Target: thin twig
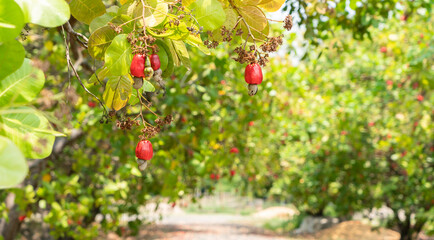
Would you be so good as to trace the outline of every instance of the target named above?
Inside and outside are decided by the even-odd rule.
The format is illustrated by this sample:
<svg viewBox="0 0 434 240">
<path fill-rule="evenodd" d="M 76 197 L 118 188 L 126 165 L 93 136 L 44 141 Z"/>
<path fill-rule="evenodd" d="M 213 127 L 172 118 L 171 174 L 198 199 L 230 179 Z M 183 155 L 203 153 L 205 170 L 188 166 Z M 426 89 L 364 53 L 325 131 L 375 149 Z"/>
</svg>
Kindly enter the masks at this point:
<svg viewBox="0 0 434 240">
<path fill-rule="evenodd" d="M 137 17 L 133 19 L 127 21 L 117 26 L 118 27 L 122 27 L 127 24 L 131 22 L 139 19 L 143 17 L 142 16 L 138 16 L 140 17 Z"/>
<path fill-rule="evenodd" d="M 66 51 L 66 57 L 68 65 L 68 76 L 70 76 L 70 68 L 72 69 L 75 75 L 83 89 L 89 94 L 98 100 L 100 104 L 103 108 L 104 112 L 104 114 L 107 114 L 107 111 L 102 101 L 85 87 L 81 79 L 72 62 L 70 57 L 69 50 L 69 46 L 68 42 L 66 38 L 64 27 L 62 26 L 63 37 L 64 39 Z"/>
<path fill-rule="evenodd" d="M 279 22 L 281 23 L 285 21 L 279 20 L 275 20 L 267 18 L 266 18 L 268 21 Z"/>
<path fill-rule="evenodd" d="M 147 122 L 144 120 L 143 113 L 143 105 L 140 94 L 139 95 L 139 91 L 137 88 L 137 97 L 138 97 L 141 104 L 140 105 L 140 111 L 139 116 L 141 117 L 143 125 L 146 125 Z"/>
<path fill-rule="evenodd" d="M 147 105 L 142 102 L 142 97 L 141 93 L 137 92 L 138 94 L 141 105 L 145 106 L 147 109 L 148 110 L 153 114 L 158 117 L 160 117 L 160 116 L 151 110 Z"/>
<path fill-rule="evenodd" d="M 146 34 L 146 29 L 145 16 L 146 4 L 145 6 L 144 0 L 141 0 L 142 6 L 142 10 L 143 26 L 143 30 L 145 36 Z"/>
<path fill-rule="evenodd" d="M 84 47 L 87 49 L 88 47 L 88 38 L 82 34 L 74 31 L 70 23 L 68 22 L 66 22 L 62 27 L 62 29 L 65 28 L 68 33 L 69 34 L 73 35 L 77 42 L 78 42 Z"/>
</svg>

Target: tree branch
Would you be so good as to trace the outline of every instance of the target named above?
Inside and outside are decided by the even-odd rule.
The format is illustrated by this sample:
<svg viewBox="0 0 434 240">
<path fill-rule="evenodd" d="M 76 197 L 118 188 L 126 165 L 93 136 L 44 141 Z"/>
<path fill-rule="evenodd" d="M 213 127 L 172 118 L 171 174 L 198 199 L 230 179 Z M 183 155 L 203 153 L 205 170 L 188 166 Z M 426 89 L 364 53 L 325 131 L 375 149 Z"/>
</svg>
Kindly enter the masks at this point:
<svg viewBox="0 0 434 240">
<path fill-rule="evenodd" d="M 72 35 L 76 41 L 80 43 L 81 45 L 87 49 L 88 47 L 88 38 L 82 34 L 74 31 L 71 25 L 68 20 L 62 27 L 64 29 L 68 32 L 68 34 Z"/>
<path fill-rule="evenodd" d="M 74 73 L 74 74 L 79 81 L 80 84 L 85 91 L 99 101 L 100 104 L 103 108 L 104 112 L 104 114 L 107 114 L 107 111 L 102 101 L 85 87 L 80 77 L 71 60 L 69 52 L 69 46 L 68 42 L 64 33 L 64 27 L 62 26 L 63 35 L 65 44 L 66 52 L 66 57 L 68 65 L 68 77 L 69 75 L 69 68 L 71 68 Z"/>
</svg>

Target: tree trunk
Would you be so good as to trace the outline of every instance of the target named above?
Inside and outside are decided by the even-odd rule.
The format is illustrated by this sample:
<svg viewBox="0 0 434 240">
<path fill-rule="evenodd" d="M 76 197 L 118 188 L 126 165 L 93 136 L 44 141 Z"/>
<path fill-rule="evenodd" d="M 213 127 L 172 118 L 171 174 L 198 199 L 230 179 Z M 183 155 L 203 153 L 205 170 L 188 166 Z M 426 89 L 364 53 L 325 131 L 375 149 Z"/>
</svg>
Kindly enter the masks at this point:
<svg viewBox="0 0 434 240">
<path fill-rule="evenodd" d="M 20 211 L 19 213 L 18 207 L 15 203 L 15 194 L 11 192 L 7 196 L 5 201 L 6 207 L 9 211 L 8 216 L 9 221 L 7 223 L 5 219 L 0 219 L 0 233 L 4 240 L 14 240 L 19 231 L 20 231 L 21 223 L 19 220 Z M 65 146 L 72 143 L 84 135 L 82 129 L 74 129 L 71 133 L 70 139 L 64 138 L 57 138 L 53 146 L 53 150 L 51 156 L 47 159 L 62 152 Z M 39 174 L 43 169 L 43 165 L 47 158 L 45 159 L 39 159 L 29 162 L 29 171 L 30 175 Z M 37 185 L 39 178 L 31 177 L 30 180 L 26 181 L 18 186 L 16 187 L 22 187 L 29 184 L 34 186 L 34 189 Z"/>
<path fill-rule="evenodd" d="M 1 219 L 0 226 L 0 232 L 5 240 L 13 240 L 18 232 L 20 228 L 19 213 L 17 209 L 17 207 L 14 203 L 15 199 L 15 194 L 13 193 L 9 193 L 6 198 L 5 202 L 6 204 L 6 208 L 8 208 L 9 212 L 8 216 L 9 220 L 7 223 L 5 219 Z"/>
</svg>

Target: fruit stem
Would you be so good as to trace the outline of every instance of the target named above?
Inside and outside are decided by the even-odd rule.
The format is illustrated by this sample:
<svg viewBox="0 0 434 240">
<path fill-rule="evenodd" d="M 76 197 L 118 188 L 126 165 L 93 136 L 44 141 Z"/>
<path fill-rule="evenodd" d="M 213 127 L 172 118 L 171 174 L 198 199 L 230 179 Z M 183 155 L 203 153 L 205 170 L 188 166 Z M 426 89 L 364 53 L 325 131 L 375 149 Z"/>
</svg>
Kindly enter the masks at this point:
<svg viewBox="0 0 434 240">
<path fill-rule="evenodd" d="M 127 21 L 117 26 L 120 27 L 121 27 L 131 22 L 139 19 L 143 17 L 142 16 L 138 16 L 140 17 L 137 17 L 133 19 Z"/>
<path fill-rule="evenodd" d="M 146 6 L 144 2 L 144 0 L 141 0 L 142 6 L 142 11 L 143 27 L 144 35 L 146 35 L 146 29 L 145 16 L 145 12 Z"/>
<path fill-rule="evenodd" d="M 139 100 L 141 104 L 141 115 L 142 113 L 142 106 L 146 106 L 144 107 L 157 117 L 161 117 L 160 116 L 151 110 L 147 105 L 143 103 L 141 96 L 141 95 L 137 89 L 137 95 L 139 96 Z M 143 114 L 142 117 L 143 119 Z"/>
</svg>

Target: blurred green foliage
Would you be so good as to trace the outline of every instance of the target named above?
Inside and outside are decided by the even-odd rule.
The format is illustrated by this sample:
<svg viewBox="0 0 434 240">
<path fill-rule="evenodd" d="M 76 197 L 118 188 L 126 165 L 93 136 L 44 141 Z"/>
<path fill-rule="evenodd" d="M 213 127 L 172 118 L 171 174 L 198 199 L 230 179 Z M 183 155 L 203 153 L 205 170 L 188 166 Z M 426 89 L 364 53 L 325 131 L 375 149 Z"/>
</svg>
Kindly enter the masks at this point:
<svg viewBox="0 0 434 240">
<path fill-rule="evenodd" d="M 87 103 L 95 101 L 73 79 L 69 80 L 62 38 L 55 29 L 46 31 L 36 28 L 24 43 L 29 56 L 37 56 L 35 62 L 47 74 L 47 82 L 36 105 L 45 111 L 52 112 L 56 130 L 67 133 L 74 129 L 81 129 L 81 135 L 67 142 L 63 151 L 53 154 L 42 162 L 42 170 L 29 175 L 27 186 L 0 192 L 3 201 L 9 191 L 16 194 L 16 201 L 22 214 L 30 217 L 40 213 L 53 236 L 92 240 L 102 232 L 115 231 L 122 236 L 128 227 L 133 235 L 146 220 L 141 218 L 128 222 L 122 221 L 122 215 L 139 215 L 139 207 L 151 201 L 176 201 L 200 189 L 211 193 L 216 180 L 210 179 L 210 173 L 232 180 L 241 193 L 258 197 L 280 199 L 293 203 L 304 214 L 324 215 L 327 208 L 337 216 L 346 217 L 359 210 L 386 205 L 396 211 L 403 209 L 408 219 L 413 215 L 412 226 L 424 221 L 427 233 L 433 233 L 434 166 L 433 123 L 434 90 L 433 55 L 433 20 L 415 14 L 406 21 L 392 19 L 377 29 L 371 29 L 371 40 L 355 41 L 350 31 L 337 30 L 317 48 L 306 47 L 307 56 L 299 63 L 294 65 L 286 52 L 276 55 L 264 70 L 265 78 L 256 97 L 249 97 L 244 81 L 243 67 L 231 60 L 231 46 L 220 46 L 212 56 L 201 55 L 198 49 L 191 49 L 191 71 L 177 67 L 173 78 L 167 79 L 167 96 L 153 98 L 153 110 L 160 115 L 172 114 L 174 118 L 172 125 L 152 139 L 155 154 L 145 172 L 139 172 L 135 162 L 134 149 L 140 134 L 139 128 L 128 131 L 117 129 L 114 122 L 100 123 L 102 109 Z M 119 119 L 138 112 L 138 108 L 131 108 L 117 115 Z M 86 80 L 90 77 L 89 71 L 79 66 L 80 75 Z M 93 92 L 103 92 L 101 85 L 88 85 Z M 288 40 L 288 49 L 292 51 L 295 40 L 292 35 Z M 238 148 L 240 153 L 229 153 L 232 147 Z M 149 113 L 145 117 L 152 123 L 153 115 Z M 405 222 L 397 222 L 393 225 L 404 226 Z M 3 216 L 7 210 L 0 206 Z M 101 213 L 102 219 L 95 219 Z"/>
</svg>

